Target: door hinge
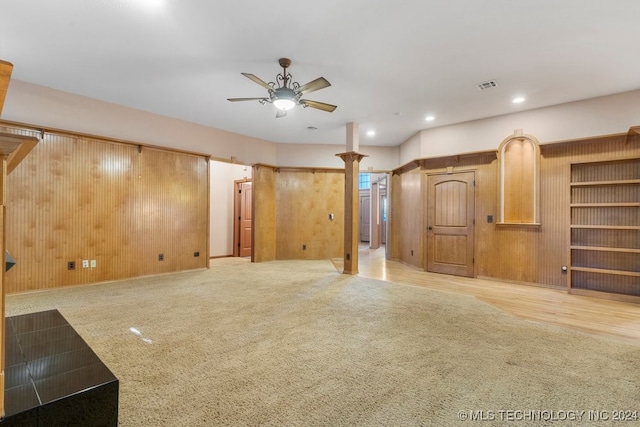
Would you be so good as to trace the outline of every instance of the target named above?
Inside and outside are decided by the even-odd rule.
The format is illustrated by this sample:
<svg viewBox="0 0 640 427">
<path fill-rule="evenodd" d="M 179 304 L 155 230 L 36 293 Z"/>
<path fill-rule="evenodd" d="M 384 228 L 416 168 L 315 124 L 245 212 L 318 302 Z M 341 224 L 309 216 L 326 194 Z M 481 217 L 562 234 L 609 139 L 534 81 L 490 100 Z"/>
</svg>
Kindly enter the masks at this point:
<svg viewBox="0 0 640 427">
<path fill-rule="evenodd" d="M 241 247 L 241 245 L 238 241 L 238 244 L 237 245 L 239 249 Z"/>
<path fill-rule="evenodd" d="M 239 222 L 241 219 L 240 215 L 238 218 Z"/>
<path fill-rule="evenodd" d="M 476 185 L 476 181 L 474 178 L 473 183 L 474 188 Z"/>
<path fill-rule="evenodd" d="M 240 189 L 239 188 L 238 193 L 242 193 L 242 189 Z"/>
</svg>

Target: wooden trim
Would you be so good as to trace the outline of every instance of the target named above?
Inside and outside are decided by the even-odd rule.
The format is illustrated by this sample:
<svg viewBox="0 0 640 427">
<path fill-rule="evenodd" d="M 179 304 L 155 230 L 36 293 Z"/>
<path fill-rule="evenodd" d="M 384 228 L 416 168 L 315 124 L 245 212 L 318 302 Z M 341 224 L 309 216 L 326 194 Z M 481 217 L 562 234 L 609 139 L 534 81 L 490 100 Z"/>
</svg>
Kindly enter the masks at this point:
<svg viewBox="0 0 640 427">
<path fill-rule="evenodd" d="M 570 250 L 576 250 L 597 251 L 608 252 L 631 253 L 640 253 L 640 249 L 634 248 L 630 248 L 608 247 L 586 246 L 570 246 Z"/>
<path fill-rule="evenodd" d="M 3 107 L 10 82 L 13 69 L 13 64 L 9 62 L 0 60 L 0 114 L 2 113 Z M 0 403 L 0 410 L 4 409 L 3 408 Z M 0 415 L 4 414 L 2 412 Z M 1 392 L 0 396 L 2 396 Z"/>
<path fill-rule="evenodd" d="M 289 172 L 296 172 L 329 173 L 344 172 L 344 168 L 331 168 L 309 167 L 275 167 L 277 173 L 282 171 Z"/>
<path fill-rule="evenodd" d="M 577 138 L 564 140 L 549 141 L 540 144 L 541 149 L 560 148 L 570 145 L 579 144 L 588 144 L 601 142 L 602 139 L 621 138 L 626 137 L 627 133 L 616 133 Z"/>
<path fill-rule="evenodd" d="M 570 207 L 580 208 L 597 207 L 595 208 L 602 207 L 640 207 L 640 202 L 632 202 L 628 203 L 580 203 L 570 204 Z"/>
<path fill-rule="evenodd" d="M 573 182 L 569 185 L 573 187 L 590 186 L 598 186 L 621 185 L 629 185 L 640 184 L 640 179 L 632 179 L 628 180 L 608 181 L 602 181 L 580 182 Z"/>
<path fill-rule="evenodd" d="M 13 156 L 17 165 L 20 162 L 16 156 L 16 152 L 21 152 L 21 146 L 24 144 L 31 146 L 29 150 L 39 142 L 38 138 L 9 133 L 0 132 L 0 154 L 8 157 L 7 161 Z M 19 157 L 20 160 L 24 159 L 26 155 Z"/>
<path fill-rule="evenodd" d="M 629 129 L 626 136 L 625 143 L 628 144 L 630 143 L 632 138 L 637 136 L 640 135 L 640 126 L 633 126 L 629 128 Z"/>
<path fill-rule="evenodd" d="M 230 164 L 235 164 L 247 166 L 253 166 L 251 165 L 253 164 L 244 162 L 238 161 L 238 159 L 237 158 L 232 156 L 231 158 L 225 158 L 213 156 L 209 156 L 209 159 L 212 160 L 219 162 Z"/>
<path fill-rule="evenodd" d="M 640 226 L 624 226 L 602 225 L 575 225 L 575 224 L 570 226 L 570 228 L 575 229 L 599 229 L 620 230 L 640 230 Z"/>
<path fill-rule="evenodd" d="M 623 276 L 640 277 L 640 272 L 629 271 L 623 270 L 615 270 L 599 268 L 582 267 L 572 266 L 570 271 L 577 271 L 593 273 L 610 274 Z"/>
<path fill-rule="evenodd" d="M 633 160 L 637 160 L 638 158 L 637 154 L 630 154 L 627 156 L 620 156 L 612 158 L 609 158 L 601 160 L 595 160 L 575 161 L 568 163 L 571 165 L 583 165 L 596 164 L 613 163 L 623 161 Z M 623 181 L 601 181 L 607 183 L 611 182 L 616 183 L 625 182 Z M 600 182 L 599 180 L 594 182 Z M 636 181 L 635 179 L 631 181 Z M 575 183 L 579 183 L 579 181 Z"/>
<path fill-rule="evenodd" d="M 485 156 L 491 156 L 494 160 L 497 155 L 497 150 L 483 150 L 485 151 L 467 152 L 458 154 L 434 157 L 420 158 L 415 159 L 391 171 L 392 175 L 400 175 L 409 172 L 418 167 L 425 169 L 429 167 L 429 163 L 447 161 L 458 163 L 462 159 L 475 158 Z"/>
</svg>

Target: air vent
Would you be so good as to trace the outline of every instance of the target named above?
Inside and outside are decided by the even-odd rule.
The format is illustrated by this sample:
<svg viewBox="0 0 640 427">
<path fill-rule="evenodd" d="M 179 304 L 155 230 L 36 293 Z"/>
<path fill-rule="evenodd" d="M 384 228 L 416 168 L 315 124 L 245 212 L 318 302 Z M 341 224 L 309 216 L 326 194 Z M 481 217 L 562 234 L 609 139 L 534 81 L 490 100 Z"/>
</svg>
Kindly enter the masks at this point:
<svg viewBox="0 0 640 427">
<path fill-rule="evenodd" d="M 495 80 L 491 80 L 489 81 L 477 84 L 478 89 L 481 90 L 485 90 L 497 87 L 498 85 L 496 81 Z"/>
</svg>

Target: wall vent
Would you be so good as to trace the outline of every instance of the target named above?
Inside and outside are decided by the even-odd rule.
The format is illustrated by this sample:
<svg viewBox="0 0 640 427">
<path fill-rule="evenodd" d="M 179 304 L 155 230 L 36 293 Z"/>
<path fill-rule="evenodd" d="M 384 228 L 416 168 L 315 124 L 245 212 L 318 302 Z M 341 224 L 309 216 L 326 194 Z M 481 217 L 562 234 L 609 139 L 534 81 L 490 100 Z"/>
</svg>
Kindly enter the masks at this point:
<svg viewBox="0 0 640 427">
<path fill-rule="evenodd" d="M 491 81 L 484 82 L 477 84 L 478 89 L 481 90 L 485 90 L 497 87 L 498 85 L 496 81 L 494 80 L 489 80 Z"/>
</svg>

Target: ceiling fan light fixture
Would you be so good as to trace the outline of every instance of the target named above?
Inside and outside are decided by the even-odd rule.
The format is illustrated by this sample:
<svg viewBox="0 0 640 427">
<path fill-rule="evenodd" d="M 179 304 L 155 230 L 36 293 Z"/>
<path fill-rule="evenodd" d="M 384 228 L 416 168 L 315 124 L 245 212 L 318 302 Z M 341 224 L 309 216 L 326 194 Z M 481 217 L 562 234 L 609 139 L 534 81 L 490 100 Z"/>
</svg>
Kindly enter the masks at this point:
<svg viewBox="0 0 640 427">
<path fill-rule="evenodd" d="M 274 106 L 280 110 L 286 111 L 291 109 L 295 106 L 295 102 L 293 100 L 289 99 L 275 99 L 273 102 Z"/>
<path fill-rule="evenodd" d="M 292 109 L 296 104 L 296 93 L 291 89 L 284 87 L 282 87 L 275 90 L 272 97 L 274 106 L 282 111 L 286 111 Z"/>
<path fill-rule="evenodd" d="M 308 107 L 328 112 L 332 112 L 338 107 L 334 105 L 307 99 L 301 99 L 303 95 L 331 86 L 331 84 L 324 77 L 320 77 L 305 84 L 301 85 L 293 80 L 291 75 L 287 70 L 291 63 L 291 60 L 284 58 L 280 58 L 279 63 L 283 69 L 281 73 L 276 76 L 276 81 L 268 83 L 256 76 L 250 73 L 240 73 L 244 76 L 248 78 L 268 91 L 268 97 L 236 98 L 227 98 L 229 102 L 248 101 L 254 101 L 256 100 L 262 104 L 271 103 L 277 108 L 276 118 L 286 117 L 286 111 L 293 109 L 296 105 L 300 105 L 305 108 Z"/>
</svg>

